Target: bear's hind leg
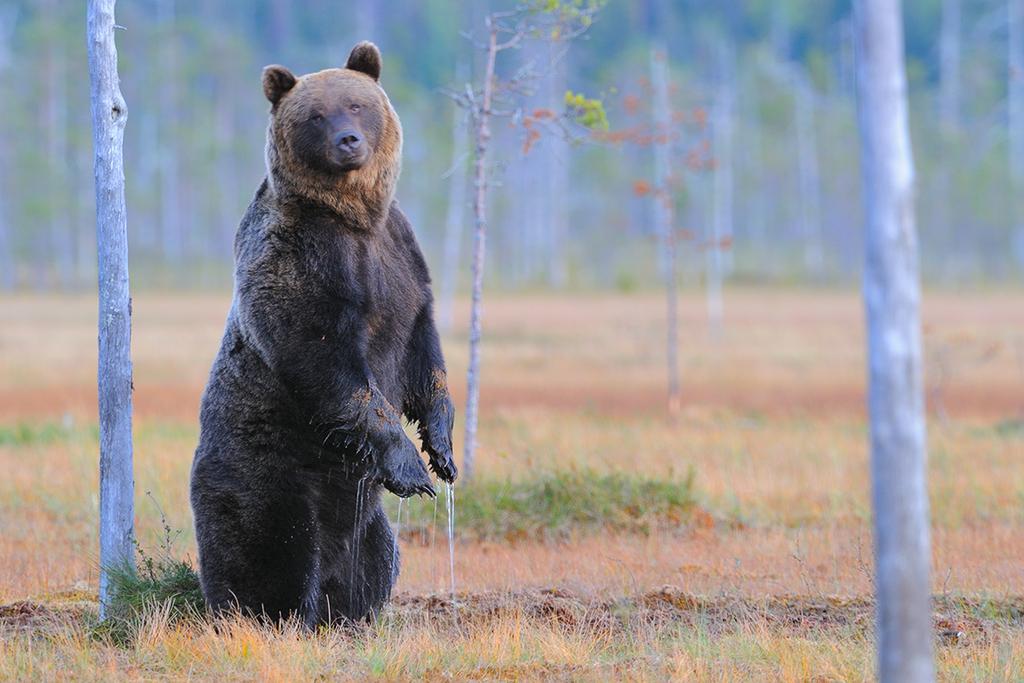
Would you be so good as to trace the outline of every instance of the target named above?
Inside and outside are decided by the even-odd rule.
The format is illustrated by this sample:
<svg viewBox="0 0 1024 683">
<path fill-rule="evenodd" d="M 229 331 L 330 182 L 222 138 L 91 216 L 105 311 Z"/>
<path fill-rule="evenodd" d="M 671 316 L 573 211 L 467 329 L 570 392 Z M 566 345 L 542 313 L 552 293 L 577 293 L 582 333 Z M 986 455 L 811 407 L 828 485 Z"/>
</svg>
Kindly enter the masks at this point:
<svg viewBox="0 0 1024 683">
<path fill-rule="evenodd" d="M 210 490 L 200 483 L 193 491 L 193 508 L 195 512 L 201 583 L 205 599 L 210 609 L 217 613 L 239 612 L 246 616 L 278 621 L 295 616 L 310 627 L 317 622 L 320 610 L 321 561 L 318 538 L 319 528 L 309 503 L 298 496 L 274 496 L 252 497 L 243 503 L 235 496 Z"/>
<path fill-rule="evenodd" d="M 382 506 L 377 504 L 368 519 L 358 551 L 358 560 L 353 552 L 343 554 L 323 583 L 323 593 L 321 608 L 324 621 L 335 623 L 361 621 L 375 617 L 389 598 L 398 574 L 399 556 L 395 538 L 389 521 Z"/>
</svg>

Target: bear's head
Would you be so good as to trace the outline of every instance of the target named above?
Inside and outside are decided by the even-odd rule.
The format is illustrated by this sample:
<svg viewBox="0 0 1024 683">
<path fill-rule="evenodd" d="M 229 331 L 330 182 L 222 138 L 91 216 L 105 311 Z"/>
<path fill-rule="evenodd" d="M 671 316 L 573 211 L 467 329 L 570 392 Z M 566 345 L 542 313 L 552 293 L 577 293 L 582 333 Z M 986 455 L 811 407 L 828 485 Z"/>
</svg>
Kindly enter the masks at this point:
<svg viewBox="0 0 1024 683">
<path fill-rule="evenodd" d="M 381 53 L 373 43 L 360 42 L 352 51 L 344 68 L 329 69 L 299 77 L 280 65 L 267 66 L 263 72 L 263 90 L 271 104 L 266 153 L 270 183 L 282 199 L 295 198 L 310 200 L 326 206 L 367 230 L 382 220 L 392 200 L 400 169 L 402 134 L 399 119 L 380 83 Z"/>
</svg>

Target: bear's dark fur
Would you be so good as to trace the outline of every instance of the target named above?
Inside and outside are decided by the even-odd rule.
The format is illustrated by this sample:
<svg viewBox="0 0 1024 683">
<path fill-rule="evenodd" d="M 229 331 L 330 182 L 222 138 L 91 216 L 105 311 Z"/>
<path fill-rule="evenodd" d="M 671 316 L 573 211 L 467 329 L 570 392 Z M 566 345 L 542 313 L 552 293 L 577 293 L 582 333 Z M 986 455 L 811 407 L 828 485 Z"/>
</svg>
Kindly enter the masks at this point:
<svg viewBox="0 0 1024 683">
<path fill-rule="evenodd" d="M 355 46 L 345 69 L 331 69 L 297 78 L 279 65 L 264 69 L 263 90 L 272 105 L 266 151 L 268 172 L 238 228 L 235 247 L 235 289 L 223 339 L 202 400 L 200 439 L 192 468 L 191 491 L 203 592 L 210 607 L 278 619 L 295 615 L 308 625 L 365 618 L 376 613 L 389 596 L 398 571 L 396 543 L 380 502 L 381 486 L 400 496 L 435 493 L 418 450 L 401 429 L 402 415 L 416 423 L 431 469 L 446 482 L 457 477 L 450 448 L 453 411 L 433 316 L 429 274 L 411 227 L 392 197 L 400 170 L 401 123 L 379 83 L 380 53 L 370 42 Z"/>
</svg>

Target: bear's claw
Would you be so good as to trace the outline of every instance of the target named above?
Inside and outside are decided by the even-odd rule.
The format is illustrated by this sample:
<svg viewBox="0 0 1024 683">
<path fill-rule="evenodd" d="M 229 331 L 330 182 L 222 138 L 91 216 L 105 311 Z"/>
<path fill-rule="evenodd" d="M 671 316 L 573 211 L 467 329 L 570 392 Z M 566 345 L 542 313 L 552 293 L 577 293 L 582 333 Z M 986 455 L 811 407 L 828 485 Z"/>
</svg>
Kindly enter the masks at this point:
<svg viewBox="0 0 1024 683">
<path fill-rule="evenodd" d="M 448 451 L 439 457 L 432 453 L 431 454 L 429 466 L 431 471 L 440 479 L 449 484 L 454 482 L 458 475 L 458 471 L 450 450 Z"/>
</svg>

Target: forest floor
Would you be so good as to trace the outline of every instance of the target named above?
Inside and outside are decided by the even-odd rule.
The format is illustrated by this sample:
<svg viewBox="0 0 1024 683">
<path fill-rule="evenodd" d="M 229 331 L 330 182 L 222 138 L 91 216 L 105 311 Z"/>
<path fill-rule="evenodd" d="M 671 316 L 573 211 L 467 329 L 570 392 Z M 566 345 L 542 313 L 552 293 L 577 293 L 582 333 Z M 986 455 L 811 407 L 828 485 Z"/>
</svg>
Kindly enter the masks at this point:
<svg viewBox="0 0 1024 683">
<path fill-rule="evenodd" d="M 331 630 L 309 636 L 291 627 L 268 629 L 245 623 L 176 622 L 158 609 L 143 616 L 128 643 L 115 643 L 94 634 L 96 571 L 95 303 L 88 297 L 28 296 L 0 299 L 0 597 L 0 679 L 129 679 L 178 678 L 292 680 L 305 678 L 522 679 L 865 680 L 873 678 L 870 504 L 864 402 L 863 314 L 856 292 L 750 288 L 727 291 L 724 329 L 717 338 L 708 331 L 701 299 L 688 291 L 682 298 L 680 348 L 683 409 L 671 420 L 665 408 L 664 307 L 658 295 L 497 295 L 486 301 L 481 432 L 476 482 L 456 486 L 455 597 L 451 595 L 444 507 L 418 498 L 405 506 L 402 523 L 403 568 L 393 604 L 378 622 L 361 630 Z M 1018 290 L 927 292 L 924 309 L 937 659 L 941 680 L 1018 680 L 1024 678 L 1024 327 L 1024 293 Z M 178 557 L 195 557 L 187 489 L 200 392 L 218 343 L 229 294 L 139 294 L 134 301 L 137 530 L 143 548 L 159 548 L 167 521 Z M 461 302 L 444 344 L 457 406 L 464 393 L 466 308 Z"/>
</svg>

